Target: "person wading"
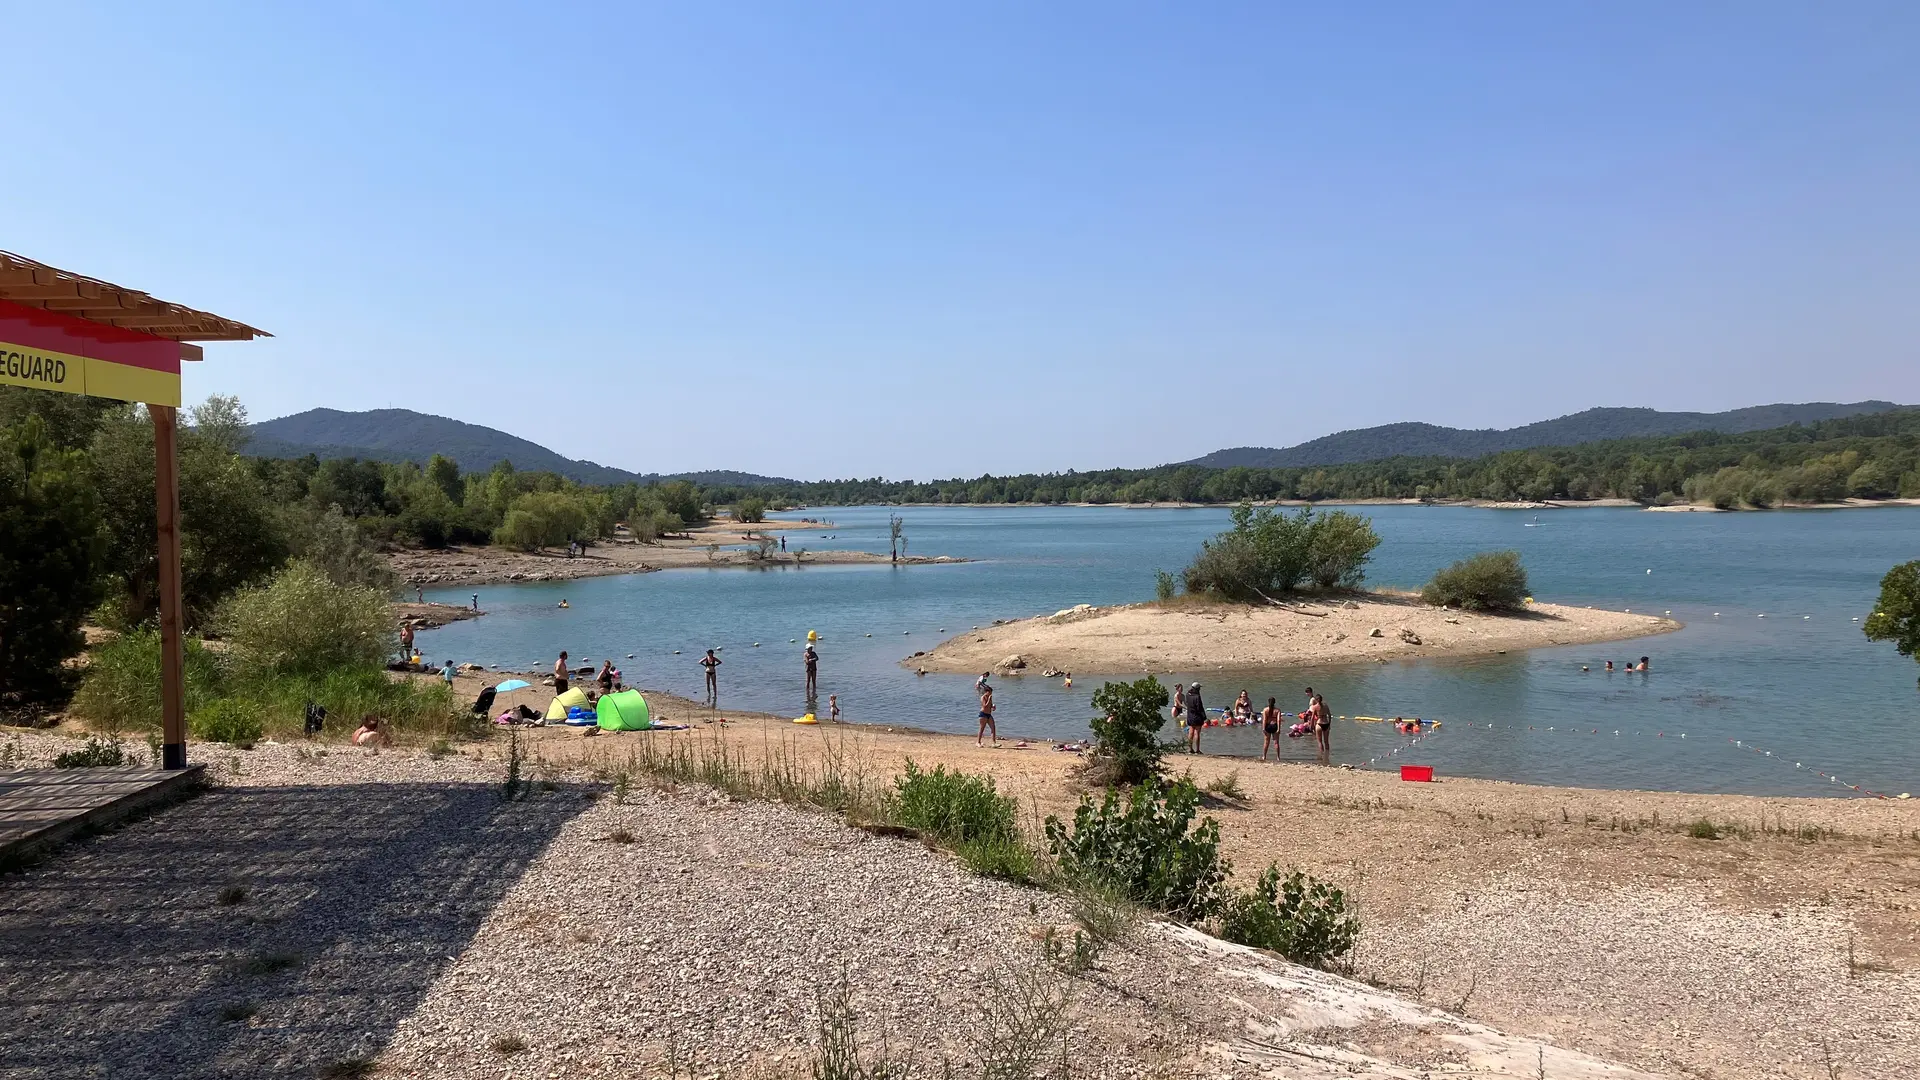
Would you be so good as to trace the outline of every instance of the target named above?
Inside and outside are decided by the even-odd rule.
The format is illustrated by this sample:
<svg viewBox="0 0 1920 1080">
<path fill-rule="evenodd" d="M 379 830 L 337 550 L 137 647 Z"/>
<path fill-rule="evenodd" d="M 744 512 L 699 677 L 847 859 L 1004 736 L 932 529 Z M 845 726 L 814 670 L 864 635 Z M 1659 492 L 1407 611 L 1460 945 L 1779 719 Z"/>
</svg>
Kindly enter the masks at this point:
<svg viewBox="0 0 1920 1080">
<path fill-rule="evenodd" d="M 1314 732 L 1320 757 L 1324 761 L 1330 757 L 1330 734 L 1332 717 L 1322 695 L 1316 694 L 1309 688 L 1308 692 L 1310 696 L 1309 712 L 1314 721 Z"/>
<path fill-rule="evenodd" d="M 1185 699 L 1185 713 L 1187 721 L 1187 738 L 1189 753 L 1200 754 L 1200 733 L 1206 722 L 1206 713 L 1201 694 L 1201 683 L 1195 682 L 1188 687 Z"/>
<path fill-rule="evenodd" d="M 805 696 L 808 702 L 813 702 L 817 697 L 817 677 L 818 655 L 813 645 L 810 643 L 805 647 L 804 654 L 805 682 Z"/>
<path fill-rule="evenodd" d="M 1266 707 L 1262 710 L 1260 715 L 1264 739 L 1263 743 L 1262 760 L 1266 762 L 1270 750 L 1278 757 L 1280 750 L 1280 723 L 1281 715 L 1276 706 L 1276 698 L 1270 697 Z"/>
<path fill-rule="evenodd" d="M 994 694 L 993 689 L 988 682 L 988 675 L 984 672 L 976 685 L 979 696 L 979 731 L 977 737 L 977 745 L 983 745 L 988 733 L 992 734 L 993 744 L 996 748 L 999 743 L 994 715 L 995 711 Z"/>
<path fill-rule="evenodd" d="M 715 650 L 710 648 L 699 662 L 705 671 L 705 688 L 708 704 L 717 707 L 717 669 L 723 662 L 715 655 Z"/>
</svg>

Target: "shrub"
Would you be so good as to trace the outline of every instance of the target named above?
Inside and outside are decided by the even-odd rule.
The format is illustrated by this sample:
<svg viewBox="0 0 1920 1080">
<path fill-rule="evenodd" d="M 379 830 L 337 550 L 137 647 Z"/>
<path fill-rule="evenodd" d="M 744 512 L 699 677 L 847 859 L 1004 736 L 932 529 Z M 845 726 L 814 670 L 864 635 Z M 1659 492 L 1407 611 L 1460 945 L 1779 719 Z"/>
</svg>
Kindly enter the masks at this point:
<svg viewBox="0 0 1920 1080">
<path fill-rule="evenodd" d="M 156 728 L 162 720 L 160 642 L 159 631 L 148 629 L 123 634 L 94 647 L 81 685 L 71 705 L 72 712 L 103 731 L 115 732 L 128 728 Z M 186 708 L 190 714 L 215 698 L 221 690 L 221 673 L 214 656 L 196 639 L 188 636 L 183 642 Z"/>
<path fill-rule="evenodd" d="M 595 509 L 587 495 L 576 492 L 552 491 L 536 491 L 522 494 L 511 503 L 501 526 L 494 533 L 494 542 L 502 546 L 528 550 L 539 547 L 562 544 L 588 536 Z"/>
<path fill-rule="evenodd" d="M 1156 735 L 1167 720 L 1162 711 L 1169 701 L 1168 691 L 1152 675 L 1132 683 L 1107 683 L 1093 695 L 1092 705 L 1101 714 L 1090 722 L 1097 742 L 1090 757 L 1090 766 L 1097 779 L 1107 784 L 1136 784 L 1158 776 L 1162 767 L 1162 747 Z"/>
<path fill-rule="evenodd" d="M 264 733 L 264 723 L 261 707 L 254 702 L 240 698 L 224 698 L 210 702 L 188 716 L 189 726 L 195 738 L 205 741 L 223 743 L 247 749 L 260 740 Z"/>
<path fill-rule="evenodd" d="M 1342 510 L 1319 514 L 1307 506 L 1292 514 L 1242 503 L 1234 509 L 1231 528 L 1207 542 L 1183 575 L 1188 591 L 1239 600 L 1268 598 L 1311 584 L 1321 588 L 1355 587 L 1364 579 L 1364 567 L 1380 540 L 1366 518 Z"/>
<path fill-rule="evenodd" d="M 1231 864 L 1219 854 L 1219 824 L 1210 818 L 1193 828 L 1200 794 L 1190 780 L 1182 780 L 1164 789 L 1154 780 L 1137 785 L 1125 799 L 1110 787 L 1099 804 L 1083 794 L 1070 830 L 1056 818 L 1048 817 L 1045 827 L 1049 846 L 1066 878 L 1075 885 L 1105 887 L 1145 907 L 1187 919 L 1203 918 L 1219 908 L 1221 888 Z"/>
<path fill-rule="evenodd" d="M 1863 631 L 1870 641 L 1893 641 L 1899 654 L 1920 659 L 1920 559 L 1895 566 L 1882 578 L 1880 595 L 1873 610 L 1863 624 Z"/>
<path fill-rule="evenodd" d="M 1449 606 L 1472 611 L 1521 610 L 1529 591 L 1528 580 L 1518 552 L 1510 551 L 1482 552 L 1456 562 L 1435 574 L 1421 594 L 1427 604 Z"/>
<path fill-rule="evenodd" d="M 116 736 L 103 741 L 96 737 L 90 737 L 81 748 L 60 754 L 54 759 L 53 766 L 58 769 L 88 767 L 115 767 L 131 763 L 120 739 Z"/>
<path fill-rule="evenodd" d="M 221 605 L 214 623 L 234 646 L 240 666 L 251 673 L 320 673 L 342 668 L 378 667 L 397 647 L 396 632 L 388 610 L 387 597 L 376 589 L 335 584 L 314 564 L 298 559 L 276 574 L 266 585 L 243 588 Z"/>
<path fill-rule="evenodd" d="M 397 577 L 360 527 L 344 515 L 338 506 L 330 506 L 319 514 L 296 515 L 290 536 L 294 554 L 313 563 L 336 584 L 364 586 L 389 594 L 398 586 Z"/>
<path fill-rule="evenodd" d="M 1324 969 L 1352 950 L 1360 928 L 1359 919 L 1349 912 L 1343 891 L 1295 869 L 1282 878 L 1277 865 L 1270 865 L 1250 891 L 1236 893 L 1226 902 L 1221 919 L 1221 936 L 1231 941 L 1276 952 L 1296 963 Z"/>
<path fill-rule="evenodd" d="M 738 523 L 759 523 L 765 521 L 766 505 L 765 500 L 755 497 L 743 498 L 734 508 L 733 516 Z"/>
<path fill-rule="evenodd" d="M 242 680 L 234 692 L 258 704 L 267 730 L 293 736 L 303 731 L 305 703 L 311 699 L 327 709 L 329 726 L 338 733 L 349 731 L 368 713 L 381 717 L 389 733 L 399 739 L 411 735 L 433 736 L 471 734 L 474 725 L 485 725 L 485 718 L 473 718 L 453 698 L 448 688 L 438 680 L 393 679 L 377 667 L 341 668 L 319 674 L 290 676 L 264 674 Z"/>
<path fill-rule="evenodd" d="M 1032 881 L 1035 870 L 1034 852 L 1020 836 L 1016 834 L 971 840 L 958 845 L 956 853 L 969 870 L 981 876 L 1019 882 Z"/>
<path fill-rule="evenodd" d="M 1165 602 L 1173 599 L 1176 593 L 1176 580 L 1172 574 L 1164 570 L 1155 570 L 1155 578 L 1156 600 Z"/>
<path fill-rule="evenodd" d="M 923 771 L 910 759 L 906 760 L 904 774 L 896 778 L 894 795 L 887 810 L 891 821 L 914 829 L 948 846 L 957 848 L 968 843 L 1019 838 L 1015 800 L 997 793 L 993 778 L 973 776 L 959 771 L 948 772 L 943 764 L 930 772 Z"/>
</svg>

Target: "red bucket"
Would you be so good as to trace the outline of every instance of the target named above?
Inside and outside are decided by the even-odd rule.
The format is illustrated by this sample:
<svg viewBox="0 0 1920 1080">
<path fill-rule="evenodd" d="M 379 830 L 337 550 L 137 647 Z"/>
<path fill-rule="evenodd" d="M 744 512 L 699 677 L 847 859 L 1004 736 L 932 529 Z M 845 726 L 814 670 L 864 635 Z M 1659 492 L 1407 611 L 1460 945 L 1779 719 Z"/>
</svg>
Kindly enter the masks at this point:
<svg viewBox="0 0 1920 1080">
<path fill-rule="evenodd" d="M 1399 767 L 1402 781 L 1423 782 L 1432 782 L 1434 770 L 1431 766 L 1403 765 Z"/>
</svg>

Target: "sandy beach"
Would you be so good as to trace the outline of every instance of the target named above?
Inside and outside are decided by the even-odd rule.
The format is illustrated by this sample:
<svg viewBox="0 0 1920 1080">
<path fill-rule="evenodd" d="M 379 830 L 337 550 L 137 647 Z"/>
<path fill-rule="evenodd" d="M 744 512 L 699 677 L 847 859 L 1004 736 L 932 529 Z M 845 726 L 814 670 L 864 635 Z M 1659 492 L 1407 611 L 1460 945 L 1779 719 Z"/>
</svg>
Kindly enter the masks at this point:
<svg viewBox="0 0 1920 1080">
<path fill-rule="evenodd" d="M 1392 772 L 1183 755 L 1169 757 L 1170 768 L 1216 786 L 1231 777 L 1241 794 L 1208 802 L 1241 881 L 1271 862 L 1299 866 L 1339 884 L 1358 899 L 1364 922 L 1356 976 L 1491 1024 L 1650 1071 L 1696 1077 L 1816 1077 L 1828 1049 L 1856 1077 L 1910 1075 L 1920 1059 L 1920 1022 L 1907 1008 L 1920 982 L 1920 801 L 1749 797 L 1547 787 L 1441 776 L 1434 784 L 1404 783 Z M 912 761 L 987 774 L 1028 808 L 1033 827 L 1046 815 L 1070 816 L 1083 788 L 1074 774 L 1080 758 L 1040 743 L 978 748 L 970 738 L 861 725 L 806 727 L 648 692 L 656 710 L 690 731 L 583 736 L 574 728 L 523 732 L 539 768 L 623 770 L 644 739 L 682 740 L 708 753 L 721 746 L 751 769 L 771 760 L 810 768 L 834 760 L 882 783 Z M 506 749 L 498 738 L 466 752 L 499 764 Z M 1718 839 L 1696 835 L 1705 821 Z"/>
<path fill-rule="evenodd" d="M 1305 601 L 1286 607 L 1180 601 L 1101 608 L 1082 607 L 986 627 L 951 637 L 926 653 L 901 661 L 910 668 L 952 673 L 996 671 L 1002 674 L 1040 675 L 1049 670 L 1088 674 L 1118 674 L 1374 662 L 1421 657 L 1482 655 L 1520 649 L 1629 639 L 1679 630 L 1681 623 L 1657 615 L 1538 603 L 1520 614 L 1477 614 L 1428 606 L 1411 594 L 1369 593 Z"/>
<path fill-rule="evenodd" d="M 807 551 L 808 531 L 834 531 L 832 526 L 800 522 L 769 522 L 762 526 L 750 526 L 723 520 L 650 544 L 618 536 L 591 546 L 583 556 L 568 558 L 563 551 L 547 550 L 528 552 L 489 546 L 452 546 L 442 549 L 402 549 L 388 553 L 389 565 L 408 588 L 458 586 L 515 582 L 563 581 L 590 577 L 692 567 L 766 568 L 834 564 L 884 564 L 890 561 L 886 553 L 841 550 Z M 746 535 L 751 531 L 755 535 L 788 536 L 788 551 L 775 549 L 760 557 L 757 544 Z M 928 565 L 966 561 L 948 556 L 915 556 L 898 558 L 898 565 Z"/>
</svg>

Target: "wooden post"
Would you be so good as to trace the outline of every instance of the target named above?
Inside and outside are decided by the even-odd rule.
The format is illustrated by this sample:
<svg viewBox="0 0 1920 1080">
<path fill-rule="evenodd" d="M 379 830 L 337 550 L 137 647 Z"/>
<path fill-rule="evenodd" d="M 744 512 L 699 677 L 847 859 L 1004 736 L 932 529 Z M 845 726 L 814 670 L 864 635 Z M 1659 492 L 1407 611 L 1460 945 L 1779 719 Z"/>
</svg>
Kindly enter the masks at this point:
<svg viewBox="0 0 1920 1080">
<path fill-rule="evenodd" d="M 187 767 L 182 630 L 182 583 L 176 439 L 176 409 L 167 406 L 149 405 L 148 410 L 153 422 L 156 458 L 156 510 L 161 660 L 163 739 L 163 768 L 171 770 Z"/>
</svg>

